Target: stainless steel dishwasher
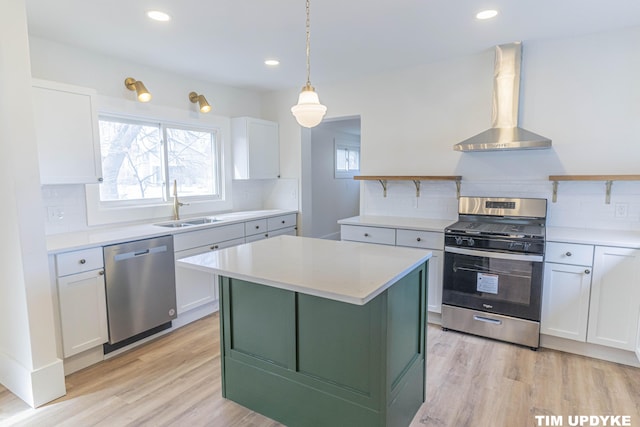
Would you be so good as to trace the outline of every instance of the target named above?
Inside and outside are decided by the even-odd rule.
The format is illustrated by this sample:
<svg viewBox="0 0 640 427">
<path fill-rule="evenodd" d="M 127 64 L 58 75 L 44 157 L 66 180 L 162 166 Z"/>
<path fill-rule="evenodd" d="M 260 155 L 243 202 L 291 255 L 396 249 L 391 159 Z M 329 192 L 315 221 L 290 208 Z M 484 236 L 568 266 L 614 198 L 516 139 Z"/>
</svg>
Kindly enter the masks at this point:
<svg viewBox="0 0 640 427">
<path fill-rule="evenodd" d="M 176 318 L 176 300 L 173 237 L 169 235 L 160 237 L 107 246 L 104 247 L 105 276 L 109 338 L 109 344 L 127 344 L 136 340 L 139 335 L 159 327 L 170 327 L 171 320 Z M 105 353 L 113 350 L 105 343 Z"/>
</svg>

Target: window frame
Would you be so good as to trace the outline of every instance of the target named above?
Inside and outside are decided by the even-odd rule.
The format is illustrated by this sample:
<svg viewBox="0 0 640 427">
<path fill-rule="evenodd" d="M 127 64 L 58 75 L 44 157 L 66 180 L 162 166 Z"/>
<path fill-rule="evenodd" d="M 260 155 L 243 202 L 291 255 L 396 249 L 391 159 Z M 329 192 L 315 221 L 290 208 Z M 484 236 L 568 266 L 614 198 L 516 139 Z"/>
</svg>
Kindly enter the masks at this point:
<svg viewBox="0 0 640 427">
<path fill-rule="evenodd" d="M 169 128 L 202 130 L 214 132 L 216 145 L 218 152 L 218 167 L 219 185 L 217 198 L 194 196 L 178 196 L 180 200 L 189 203 L 181 208 L 181 216 L 192 216 L 198 214 L 212 214 L 233 210 L 232 193 L 232 175 L 230 129 L 230 118 L 211 114 L 203 115 L 184 110 L 163 106 L 143 104 L 104 97 L 99 97 L 97 110 L 99 119 L 107 118 L 115 120 L 149 123 L 160 123 Z M 124 222 L 154 222 L 172 218 L 173 208 L 172 183 L 166 186 L 169 192 L 165 200 L 156 199 L 152 202 L 142 203 L 142 199 L 136 199 L 133 203 L 109 202 L 100 200 L 99 184 L 85 184 L 85 192 L 88 226 L 105 225 Z"/>
<path fill-rule="evenodd" d="M 338 170 L 338 150 L 357 151 L 358 155 L 358 163 L 360 166 L 361 160 L 360 143 L 343 139 L 334 138 L 334 179 L 351 179 L 360 172 L 360 168 L 351 170 Z"/>
</svg>

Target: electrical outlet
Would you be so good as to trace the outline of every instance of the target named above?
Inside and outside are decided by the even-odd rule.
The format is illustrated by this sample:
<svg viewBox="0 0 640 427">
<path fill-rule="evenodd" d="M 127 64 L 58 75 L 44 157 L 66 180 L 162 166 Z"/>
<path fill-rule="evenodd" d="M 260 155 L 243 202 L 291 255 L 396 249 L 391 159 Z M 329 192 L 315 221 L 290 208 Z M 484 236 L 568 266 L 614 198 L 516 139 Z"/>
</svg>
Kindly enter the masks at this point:
<svg viewBox="0 0 640 427">
<path fill-rule="evenodd" d="M 615 206 L 615 218 L 626 218 L 628 213 L 628 204 L 624 203 L 616 203 Z"/>
<path fill-rule="evenodd" d="M 50 222 L 55 222 L 60 221 L 64 219 L 64 211 L 62 208 L 58 207 L 49 207 L 47 208 L 48 220 Z"/>
</svg>

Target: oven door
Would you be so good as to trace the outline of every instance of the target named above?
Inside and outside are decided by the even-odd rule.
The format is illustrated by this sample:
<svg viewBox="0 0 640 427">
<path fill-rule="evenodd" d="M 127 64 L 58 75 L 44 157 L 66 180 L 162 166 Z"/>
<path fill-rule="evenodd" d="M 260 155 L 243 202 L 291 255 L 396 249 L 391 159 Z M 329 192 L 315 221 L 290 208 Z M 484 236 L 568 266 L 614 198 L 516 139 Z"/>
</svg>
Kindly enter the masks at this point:
<svg viewBox="0 0 640 427">
<path fill-rule="evenodd" d="M 487 312 L 501 314 L 536 321 L 540 321 L 540 315 L 543 272 L 543 256 L 537 255 L 493 252 L 453 247 L 445 247 L 443 283 L 443 304 L 447 304 Z"/>
</svg>

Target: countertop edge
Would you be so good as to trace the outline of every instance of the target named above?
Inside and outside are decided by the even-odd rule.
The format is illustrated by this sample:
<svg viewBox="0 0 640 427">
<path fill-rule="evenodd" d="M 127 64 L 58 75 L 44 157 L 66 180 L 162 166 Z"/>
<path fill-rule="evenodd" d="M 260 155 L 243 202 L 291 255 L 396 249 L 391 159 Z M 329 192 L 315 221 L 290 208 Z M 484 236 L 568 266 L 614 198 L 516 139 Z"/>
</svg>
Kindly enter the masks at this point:
<svg viewBox="0 0 640 427">
<path fill-rule="evenodd" d="M 362 215 L 341 219 L 336 222 L 341 225 L 370 226 L 378 227 L 402 229 L 438 232 L 443 232 L 447 226 L 457 221 L 456 219 L 432 219 L 413 217 L 381 216 L 380 215 Z"/>
</svg>

